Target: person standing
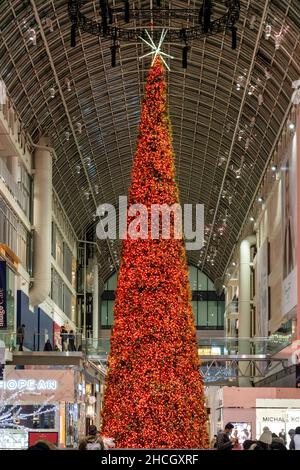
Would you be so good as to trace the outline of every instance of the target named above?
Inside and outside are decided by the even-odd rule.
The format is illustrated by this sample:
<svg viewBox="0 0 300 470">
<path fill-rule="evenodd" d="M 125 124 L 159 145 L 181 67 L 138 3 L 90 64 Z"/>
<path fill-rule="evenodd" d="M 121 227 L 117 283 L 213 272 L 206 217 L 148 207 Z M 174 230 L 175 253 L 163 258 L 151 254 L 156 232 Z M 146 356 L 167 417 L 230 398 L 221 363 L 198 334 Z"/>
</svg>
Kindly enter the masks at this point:
<svg viewBox="0 0 300 470">
<path fill-rule="evenodd" d="M 79 442 L 79 450 L 102 450 L 104 449 L 104 445 L 103 441 L 101 437 L 98 433 L 97 427 L 95 425 L 91 425 L 89 428 L 88 435 L 83 439 Z"/>
<path fill-rule="evenodd" d="M 222 430 L 217 436 L 217 447 L 216 445 L 217 450 L 232 450 L 233 448 L 236 444 L 237 443 L 235 438 L 231 437 L 230 438 L 233 428 L 234 430 L 234 427 L 232 423 L 227 423 L 223 432 Z"/>
<path fill-rule="evenodd" d="M 25 324 L 22 324 L 22 325 L 18 327 L 17 332 L 17 343 L 19 346 L 19 351 L 23 351 L 23 346 L 25 334 Z"/>
<path fill-rule="evenodd" d="M 290 450 L 295 450 L 295 445 L 294 441 L 295 431 L 294 429 L 290 429 L 288 432 L 290 438 L 289 449 Z"/>
<path fill-rule="evenodd" d="M 283 443 L 286 447 L 287 442 L 286 437 L 286 433 L 284 429 L 283 428 L 279 434 L 279 439 L 280 437 L 283 441 Z"/>
<path fill-rule="evenodd" d="M 73 330 L 71 330 L 68 336 L 69 342 L 69 351 L 76 351 L 75 342 L 75 336 Z"/>
<path fill-rule="evenodd" d="M 295 432 L 294 438 L 295 450 L 300 450 L 300 427 L 296 427 Z"/>
<path fill-rule="evenodd" d="M 68 333 L 64 326 L 62 326 L 61 329 L 61 334 L 60 334 L 62 342 L 62 351 L 67 351 L 68 349 L 67 343 L 68 337 Z"/>
<path fill-rule="evenodd" d="M 44 351 L 52 351 L 53 349 L 51 344 L 50 339 L 47 339 L 47 340 L 44 346 Z"/>
</svg>

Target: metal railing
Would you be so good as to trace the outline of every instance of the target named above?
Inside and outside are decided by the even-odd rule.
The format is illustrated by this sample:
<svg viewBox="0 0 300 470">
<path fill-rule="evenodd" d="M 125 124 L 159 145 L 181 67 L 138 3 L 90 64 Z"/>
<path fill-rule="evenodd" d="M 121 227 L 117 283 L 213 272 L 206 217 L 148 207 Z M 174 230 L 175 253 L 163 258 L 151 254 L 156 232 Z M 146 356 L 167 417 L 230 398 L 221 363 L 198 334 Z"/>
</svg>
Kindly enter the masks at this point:
<svg viewBox="0 0 300 470">
<path fill-rule="evenodd" d="M 19 334 L 10 331 L 0 332 L 0 340 L 4 341 L 6 348 L 12 351 L 22 350 L 19 345 L 23 344 L 23 350 L 57 352 L 60 351 L 81 351 L 88 356 L 98 356 L 104 358 L 108 356 L 110 351 L 110 338 L 106 336 L 95 339 L 91 337 L 85 338 L 81 332 L 75 333 L 71 337 L 70 333 L 66 334 L 63 338 L 59 334 L 49 335 L 46 333 L 29 333 L 25 331 L 23 343 Z M 203 357 L 208 356 L 229 356 L 245 354 L 255 356 L 259 355 L 272 356 L 291 344 L 292 340 L 291 334 L 277 338 L 272 337 L 256 338 L 243 338 L 229 337 L 215 338 L 211 337 L 198 339 L 198 348 L 199 356 Z M 49 338 L 52 350 L 47 349 L 47 340 Z"/>
</svg>

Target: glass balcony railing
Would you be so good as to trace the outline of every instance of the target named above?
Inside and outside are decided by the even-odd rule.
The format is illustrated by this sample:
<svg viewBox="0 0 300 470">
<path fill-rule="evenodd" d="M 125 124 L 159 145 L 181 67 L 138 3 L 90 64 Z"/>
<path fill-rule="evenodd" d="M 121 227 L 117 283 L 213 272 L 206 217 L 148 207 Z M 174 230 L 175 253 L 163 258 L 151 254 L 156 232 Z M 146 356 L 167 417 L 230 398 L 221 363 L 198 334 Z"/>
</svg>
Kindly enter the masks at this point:
<svg viewBox="0 0 300 470">
<path fill-rule="evenodd" d="M 270 357 L 277 353 L 292 343 L 292 335 L 275 335 L 263 338 L 243 338 L 229 337 L 215 338 L 211 337 L 198 339 L 198 353 L 202 358 L 214 356 L 236 356 L 247 355 L 256 356 L 261 355 Z M 72 351 L 80 351 L 89 356 L 101 356 L 103 360 L 109 355 L 110 349 L 110 337 L 99 337 L 98 339 L 86 338 L 80 333 L 76 333 L 73 337 L 66 335 L 63 342 L 60 335 L 54 336 L 54 340 L 49 336 L 50 345 L 52 349 L 49 348 L 48 336 L 44 334 L 30 334 L 25 331 L 23 346 L 24 350 L 57 352 Z M 10 332 L 0 332 L 0 338 L 4 343 L 6 348 L 11 351 L 15 351 L 22 350 L 20 347 L 20 335 Z"/>
</svg>

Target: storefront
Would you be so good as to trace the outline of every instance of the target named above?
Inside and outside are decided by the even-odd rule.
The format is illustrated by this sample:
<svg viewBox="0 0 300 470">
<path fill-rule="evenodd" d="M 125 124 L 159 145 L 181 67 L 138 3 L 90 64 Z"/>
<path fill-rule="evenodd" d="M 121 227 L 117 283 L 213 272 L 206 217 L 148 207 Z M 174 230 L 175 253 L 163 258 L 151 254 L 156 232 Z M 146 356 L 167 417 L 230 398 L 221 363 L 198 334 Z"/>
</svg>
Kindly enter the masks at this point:
<svg viewBox="0 0 300 470">
<path fill-rule="evenodd" d="M 212 436 L 225 427 L 226 423 L 231 422 L 235 426 L 233 433 L 239 440 L 241 444 L 247 439 L 258 439 L 262 433 L 265 426 L 269 427 L 272 432 L 277 434 L 281 433 L 286 435 L 287 446 L 289 443 L 288 431 L 295 428 L 300 425 L 300 390 L 288 388 L 249 388 L 245 387 L 241 388 L 235 387 L 207 387 L 207 402 L 210 409 L 210 435 Z"/>
<path fill-rule="evenodd" d="M 76 371 L 72 369 L 63 370 L 48 368 L 39 369 L 35 368 L 22 370 L 17 370 L 10 366 L 6 366 L 4 374 L 4 380 L 0 382 L 0 449 L 14 448 L 15 449 L 26 448 L 35 441 L 43 438 L 49 440 L 60 447 L 77 446 L 79 437 L 77 424 L 78 420 L 78 403 L 76 403 L 75 383 Z"/>
</svg>

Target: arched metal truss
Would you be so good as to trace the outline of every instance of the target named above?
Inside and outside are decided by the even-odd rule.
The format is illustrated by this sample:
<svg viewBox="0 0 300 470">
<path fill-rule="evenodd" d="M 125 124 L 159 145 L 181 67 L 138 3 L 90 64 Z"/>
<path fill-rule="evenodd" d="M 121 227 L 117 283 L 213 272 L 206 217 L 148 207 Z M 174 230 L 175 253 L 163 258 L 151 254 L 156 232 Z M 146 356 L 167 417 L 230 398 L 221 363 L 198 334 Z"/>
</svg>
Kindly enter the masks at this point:
<svg viewBox="0 0 300 470">
<path fill-rule="evenodd" d="M 248 210 L 254 199 L 267 164 L 276 145 L 278 134 L 284 124 L 291 105 L 292 82 L 300 78 L 300 2 L 296 0 L 241 0 L 240 18 L 238 22 L 238 45 L 235 51 L 231 49 L 231 37 L 224 32 L 206 37 L 201 41 L 190 41 L 187 70 L 182 68 L 182 44 L 165 43 L 165 50 L 176 58 L 172 62 L 172 71 L 167 74 L 169 89 L 168 103 L 173 129 L 177 176 L 182 203 L 203 203 L 205 207 L 205 223 L 208 228 L 205 250 L 189 253 L 189 262 L 200 267 L 212 279 L 222 279 L 242 227 L 248 219 Z M 24 126 L 35 144 L 42 132 L 49 132 L 58 159 L 53 163 L 53 180 L 56 191 L 79 238 L 83 238 L 87 230 L 94 232 L 96 206 L 104 202 L 117 205 L 119 196 L 127 193 L 138 128 L 141 101 L 150 59 L 137 60 L 145 51 L 142 41 L 120 43 L 116 68 L 111 68 L 111 40 L 92 36 L 82 31 L 78 31 L 76 48 L 70 48 L 70 22 L 67 2 L 63 0 L 5 0 L 0 3 L 0 74 L 17 109 Z M 109 244 L 102 241 L 99 245 L 100 272 L 104 280 L 108 278 L 119 257 L 120 247 L 116 242 Z M 161 8 L 189 9 L 199 10 L 203 0 L 161 0 Z M 98 1 L 83 2 L 82 11 L 88 18 L 99 18 Z M 251 118 L 255 118 L 249 148 L 245 150 L 245 139 L 238 141 L 239 130 L 251 124 Z M 169 18 L 166 25 L 170 28 L 194 27 L 198 18 L 190 18 L 183 24 L 179 18 Z M 275 49 L 274 38 L 283 25 L 286 30 L 279 49 Z M 150 0 L 134 0 L 137 9 L 150 9 Z M 215 2 L 215 18 L 224 13 L 224 2 Z M 236 86 L 237 76 L 244 74 L 246 86 L 239 91 Z M 141 19 L 135 18 L 132 25 L 139 30 L 148 24 Z M 272 25 L 272 36 L 265 40 L 265 26 L 269 21 Z M 36 47 L 29 39 L 29 31 L 33 27 L 36 33 Z M 225 218 L 227 227 L 221 235 L 219 229 Z M 252 84 L 256 86 L 254 93 L 248 95 L 248 87 Z M 82 133 L 77 132 L 76 122 L 82 123 Z M 257 94 L 263 94 L 263 103 L 259 106 Z M 53 86 L 55 90 L 55 97 L 51 98 L 49 90 Z M 66 78 L 70 80 L 71 91 L 67 91 Z M 122 20 L 117 16 L 117 26 L 123 27 Z M 271 70 L 271 77 L 266 80 L 266 69 Z M 241 169 L 241 178 L 236 178 L 237 169 Z M 67 141 L 65 132 L 70 134 Z"/>
<path fill-rule="evenodd" d="M 240 0 L 227 0 L 225 3 L 226 9 L 226 13 L 215 19 L 210 20 L 210 14 L 207 22 L 204 17 L 205 0 L 199 9 L 186 8 L 160 8 L 162 7 L 142 8 L 131 7 L 128 1 L 127 22 L 125 18 L 125 23 L 129 23 L 130 19 L 141 21 L 155 21 L 155 27 L 152 32 L 152 36 L 155 41 L 159 40 L 160 35 L 159 24 L 163 21 L 162 27 L 165 27 L 165 22 L 174 19 L 180 20 L 185 22 L 191 18 L 200 23 L 195 26 L 183 28 L 174 28 L 167 30 L 165 38 L 165 42 L 186 42 L 201 38 L 205 36 L 222 32 L 233 29 L 239 18 L 240 10 Z M 109 2 L 106 1 L 100 2 L 101 22 L 95 20 L 82 13 L 81 9 L 85 2 L 82 0 L 69 0 L 68 6 L 70 19 L 75 33 L 78 28 L 90 34 L 101 37 L 110 38 L 116 41 L 138 41 L 140 36 L 146 37 L 144 31 L 145 26 L 139 26 L 137 23 L 134 28 L 130 27 L 119 27 L 112 24 L 118 20 L 114 17 L 119 13 L 126 13 L 124 6 L 120 7 L 111 7 Z M 212 5 L 213 2 L 209 0 L 205 2 Z"/>
</svg>

